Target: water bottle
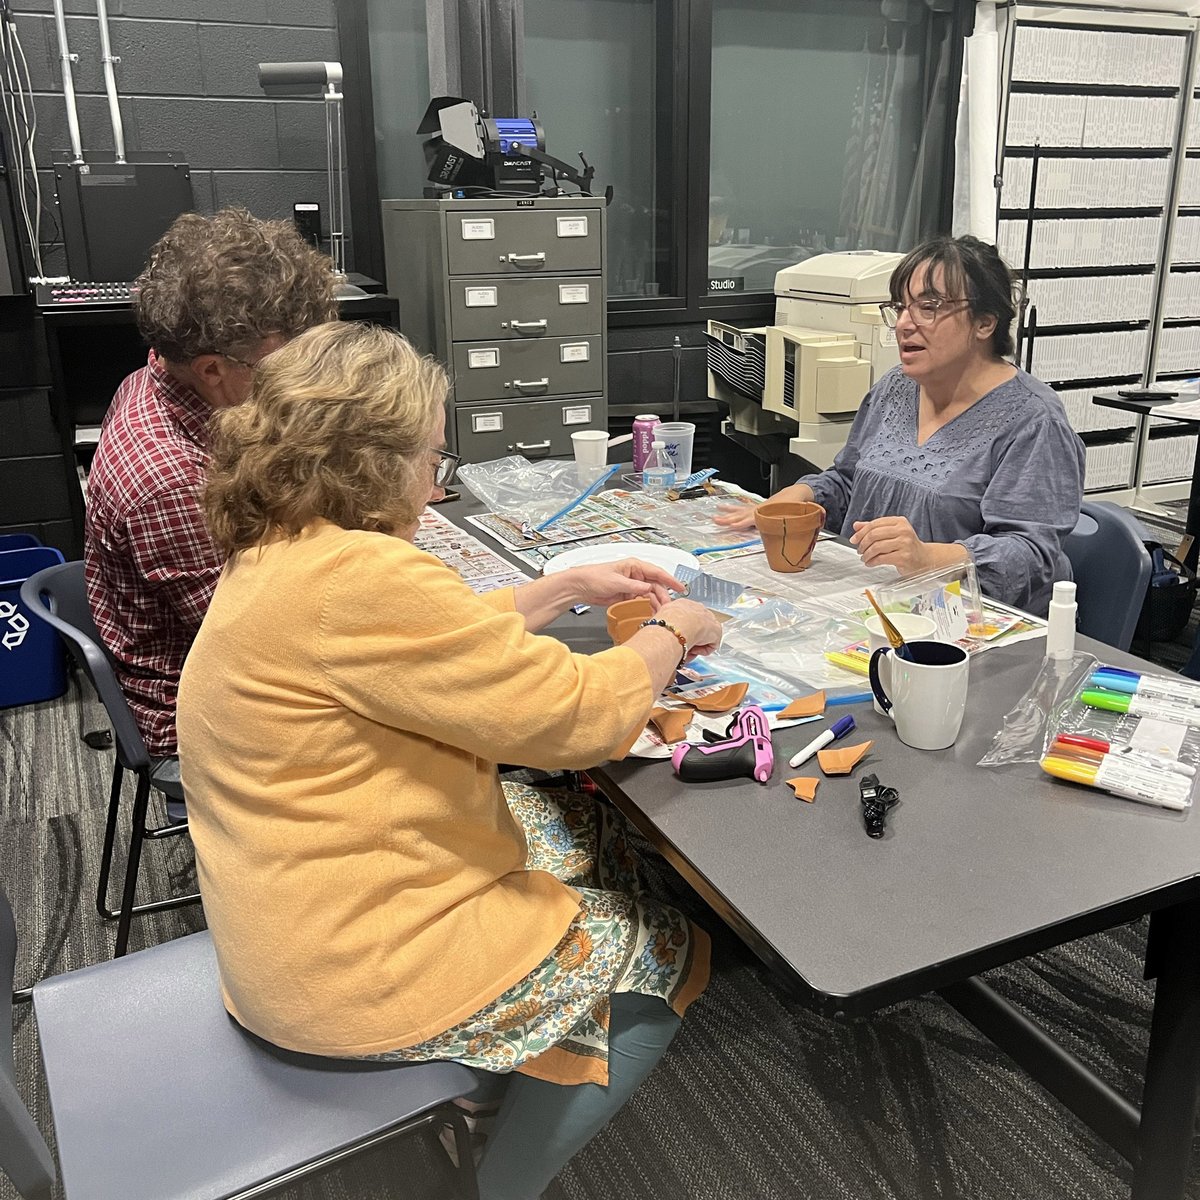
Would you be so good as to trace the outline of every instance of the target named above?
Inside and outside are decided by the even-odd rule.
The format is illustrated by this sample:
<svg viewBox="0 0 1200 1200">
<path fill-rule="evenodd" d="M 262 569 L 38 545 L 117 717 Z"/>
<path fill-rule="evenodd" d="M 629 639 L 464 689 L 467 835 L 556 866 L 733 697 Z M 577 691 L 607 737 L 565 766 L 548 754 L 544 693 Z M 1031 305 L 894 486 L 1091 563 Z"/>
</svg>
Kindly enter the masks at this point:
<svg viewBox="0 0 1200 1200">
<path fill-rule="evenodd" d="M 651 454 L 643 470 L 642 479 L 644 489 L 651 491 L 665 491 L 675 484 L 675 468 L 663 441 L 655 440 L 652 444 Z"/>
</svg>

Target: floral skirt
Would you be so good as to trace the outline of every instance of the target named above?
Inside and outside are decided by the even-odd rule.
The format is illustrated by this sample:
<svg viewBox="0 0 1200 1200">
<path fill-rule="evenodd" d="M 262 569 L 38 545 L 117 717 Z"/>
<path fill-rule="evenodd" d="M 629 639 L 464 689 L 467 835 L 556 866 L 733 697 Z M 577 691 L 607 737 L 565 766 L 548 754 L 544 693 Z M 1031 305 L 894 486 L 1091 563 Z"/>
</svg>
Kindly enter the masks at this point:
<svg viewBox="0 0 1200 1200">
<path fill-rule="evenodd" d="M 709 944 L 707 935 L 677 911 L 645 895 L 621 817 L 607 806 L 575 792 L 540 790 L 506 781 L 503 786 L 510 809 L 526 832 L 528 869 L 549 872 L 578 891 L 581 908 L 554 950 L 522 980 L 461 1023 L 419 1044 L 370 1057 L 390 1061 L 452 1060 L 494 1072 L 517 1071 L 560 1084 L 607 1083 L 609 999 L 614 992 L 633 992 L 659 996 L 681 1016 L 708 981 Z"/>
</svg>

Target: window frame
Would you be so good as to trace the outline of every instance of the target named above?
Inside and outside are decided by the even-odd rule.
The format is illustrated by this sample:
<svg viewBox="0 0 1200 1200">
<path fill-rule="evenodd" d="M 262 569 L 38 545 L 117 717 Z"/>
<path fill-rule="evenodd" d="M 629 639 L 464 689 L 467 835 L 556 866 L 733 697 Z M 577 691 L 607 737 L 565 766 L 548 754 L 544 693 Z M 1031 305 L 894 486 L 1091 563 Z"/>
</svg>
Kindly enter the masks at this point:
<svg viewBox="0 0 1200 1200">
<path fill-rule="evenodd" d="M 670 208 L 661 208 L 657 244 L 669 247 L 673 290 L 655 297 L 610 297 L 608 303 L 609 328 L 696 325 L 712 319 L 744 324 L 767 323 L 773 319 L 775 300 L 771 292 L 749 292 L 719 297 L 708 294 L 708 227 L 711 126 L 713 0 L 655 0 L 657 95 L 670 97 L 670 105 L 656 105 L 655 169 L 660 184 L 672 197 Z M 382 229 L 374 131 L 368 0 L 336 0 L 335 8 L 341 57 L 347 79 L 345 113 L 348 170 L 353 260 L 357 272 L 385 280 Z M 974 25 L 974 0 L 952 0 L 949 31 L 951 60 L 947 118 L 943 139 L 943 161 L 952 164 L 958 105 L 957 81 L 961 72 L 964 40 Z M 949 230 L 953 203 L 953 171 L 944 173 L 938 197 L 938 228 Z M 603 180 L 603 163 L 597 174 Z"/>
</svg>

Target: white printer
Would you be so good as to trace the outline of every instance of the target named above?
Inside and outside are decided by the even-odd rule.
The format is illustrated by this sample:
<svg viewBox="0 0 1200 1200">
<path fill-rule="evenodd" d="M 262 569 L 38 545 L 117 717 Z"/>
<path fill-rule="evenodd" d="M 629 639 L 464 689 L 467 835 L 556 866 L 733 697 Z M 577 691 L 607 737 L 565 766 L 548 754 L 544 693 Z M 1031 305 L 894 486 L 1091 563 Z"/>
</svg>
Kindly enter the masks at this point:
<svg viewBox="0 0 1200 1200">
<path fill-rule="evenodd" d="M 899 360 L 894 332 L 884 324 L 878 305 L 890 299 L 888 282 L 903 254 L 876 251 L 823 254 L 777 272 L 775 324 L 766 328 L 766 379 L 763 394 L 763 409 L 796 422 L 800 428 L 789 444 L 792 452 L 823 468 L 829 466 L 845 440 L 859 404 L 871 386 Z"/>
</svg>

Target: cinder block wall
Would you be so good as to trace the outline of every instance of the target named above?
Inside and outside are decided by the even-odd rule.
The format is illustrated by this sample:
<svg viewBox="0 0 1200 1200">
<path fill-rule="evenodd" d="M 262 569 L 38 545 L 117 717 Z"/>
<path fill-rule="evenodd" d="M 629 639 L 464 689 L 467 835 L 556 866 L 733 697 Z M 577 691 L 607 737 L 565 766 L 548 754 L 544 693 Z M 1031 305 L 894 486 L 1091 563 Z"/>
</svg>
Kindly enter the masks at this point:
<svg viewBox="0 0 1200 1200">
<path fill-rule="evenodd" d="M 328 217 L 324 104 L 319 100 L 270 100 L 262 95 L 257 83 L 258 62 L 339 59 L 332 0 L 108 0 L 112 52 L 122 60 L 116 67 L 126 148 L 130 151 L 172 151 L 190 164 L 195 206 L 202 213 L 236 203 L 263 217 L 290 217 L 294 201 L 319 201 L 324 225 Z M 39 175 L 48 210 L 55 210 L 51 151 L 70 147 L 51 0 L 12 0 L 35 94 Z M 94 0 L 65 0 L 69 49 L 80 56 L 73 72 L 84 151 L 113 149 L 113 138 L 104 89 Z M 52 275 L 66 274 L 65 256 L 52 217 L 43 211 L 41 235 L 46 271 Z"/>
</svg>

